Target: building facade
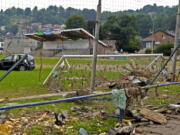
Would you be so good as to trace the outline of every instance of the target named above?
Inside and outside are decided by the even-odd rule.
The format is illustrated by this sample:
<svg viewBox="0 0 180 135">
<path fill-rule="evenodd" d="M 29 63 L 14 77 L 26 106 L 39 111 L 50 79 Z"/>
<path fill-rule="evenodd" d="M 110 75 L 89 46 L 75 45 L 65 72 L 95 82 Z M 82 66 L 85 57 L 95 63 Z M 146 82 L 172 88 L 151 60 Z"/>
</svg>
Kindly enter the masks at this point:
<svg viewBox="0 0 180 135">
<path fill-rule="evenodd" d="M 153 48 L 151 47 L 155 46 L 166 43 L 174 43 L 175 36 L 174 35 L 174 34 L 161 30 L 159 30 L 147 36 L 146 38 L 142 39 L 142 44 L 144 48 Z"/>
</svg>

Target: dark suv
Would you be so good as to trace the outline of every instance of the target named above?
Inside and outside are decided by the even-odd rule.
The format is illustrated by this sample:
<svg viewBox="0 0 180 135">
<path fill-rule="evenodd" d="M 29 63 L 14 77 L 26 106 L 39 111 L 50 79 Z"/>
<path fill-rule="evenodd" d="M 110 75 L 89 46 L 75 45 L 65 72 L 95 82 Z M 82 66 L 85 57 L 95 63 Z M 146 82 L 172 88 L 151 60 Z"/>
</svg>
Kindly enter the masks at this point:
<svg viewBox="0 0 180 135">
<path fill-rule="evenodd" d="M 11 55 L 4 58 L 0 60 L 0 70 L 7 70 L 11 68 L 14 64 L 22 58 L 25 54 L 13 54 L 15 55 Z M 29 70 L 33 70 L 35 68 L 35 64 L 33 56 L 29 55 L 27 55 L 27 56 L 20 64 L 19 63 L 15 69 L 16 70 L 22 71 Z"/>
</svg>

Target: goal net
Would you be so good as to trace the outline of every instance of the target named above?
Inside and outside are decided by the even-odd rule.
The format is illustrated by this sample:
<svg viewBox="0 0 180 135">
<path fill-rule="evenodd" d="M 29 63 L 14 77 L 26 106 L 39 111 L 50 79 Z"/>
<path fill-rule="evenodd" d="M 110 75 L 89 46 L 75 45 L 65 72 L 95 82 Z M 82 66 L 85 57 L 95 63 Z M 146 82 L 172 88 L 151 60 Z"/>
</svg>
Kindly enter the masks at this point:
<svg viewBox="0 0 180 135">
<path fill-rule="evenodd" d="M 163 63 L 162 54 L 131 54 L 127 55 L 98 55 L 96 78 L 96 88 L 107 88 L 107 86 L 114 82 L 123 80 L 123 77 L 128 76 L 135 76 L 143 78 L 150 79 L 156 72 L 160 70 L 161 64 Z M 47 77 L 44 81 L 44 85 L 46 85 L 50 90 L 61 91 L 71 91 L 89 88 L 90 84 L 90 79 L 92 67 L 92 55 L 63 55 L 59 60 Z"/>
</svg>

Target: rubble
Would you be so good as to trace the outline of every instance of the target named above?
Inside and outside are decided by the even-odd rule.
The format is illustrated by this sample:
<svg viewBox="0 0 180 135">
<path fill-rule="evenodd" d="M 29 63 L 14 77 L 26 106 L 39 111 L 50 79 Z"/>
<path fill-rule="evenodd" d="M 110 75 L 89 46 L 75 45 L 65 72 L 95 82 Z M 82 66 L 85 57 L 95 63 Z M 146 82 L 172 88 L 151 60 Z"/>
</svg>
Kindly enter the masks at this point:
<svg viewBox="0 0 180 135">
<path fill-rule="evenodd" d="M 58 114 L 56 113 L 54 113 L 56 121 L 55 122 L 56 125 L 61 126 L 64 124 L 65 124 L 65 119 L 69 118 L 68 117 L 67 111 L 62 111 L 62 112 Z"/>
<path fill-rule="evenodd" d="M 118 123 L 115 128 L 110 128 L 108 132 L 108 135 L 130 135 L 134 130 L 132 123 L 129 121 L 130 122 L 120 124 Z"/>
<path fill-rule="evenodd" d="M 162 124 L 167 124 L 167 120 L 165 116 L 164 115 L 150 110 L 145 108 L 142 108 L 142 110 L 141 108 L 139 112 L 142 116 L 143 114 L 143 117 L 157 123 Z"/>
<path fill-rule="evenodd" d="M 63 95 L 63 97 L 68 98 L 79 96 L 89 95 L 90 93 L 90 91 L 88 90 L 76 90 L 78 91 L 67 92 L 67 93 Z"/>
<path fill-rule="evenodd" d="M 0 111 L 0 124 L 2 124 L 7 120 L 8 116 L 8 112 L 6 111 Z"/>
<path fill-rule="evenodd" d="M 168 108 L 173 109 L 180 109 L 180 103 L 176 103 L 178 104 L 170 104 L 169 103 Z"/>
<path fill-rule="evenodd" d="M 90 91 L 88 90 L 77 90 L 76 93 L 77 96 L 89 95 L 90 93 Z"/>
<path fill-rule="evenodd" d="M 69 92 L 64 95 L 62 96 L 66 98 L 75 97 L 77 96 L 77 93 L 75 92 Z"/>
<path fill-rule="evenodd" d="M 79 133 L 81 135 L 88 135 L 87 131 L 83 128 L 80 128 Z"/>
</svg>

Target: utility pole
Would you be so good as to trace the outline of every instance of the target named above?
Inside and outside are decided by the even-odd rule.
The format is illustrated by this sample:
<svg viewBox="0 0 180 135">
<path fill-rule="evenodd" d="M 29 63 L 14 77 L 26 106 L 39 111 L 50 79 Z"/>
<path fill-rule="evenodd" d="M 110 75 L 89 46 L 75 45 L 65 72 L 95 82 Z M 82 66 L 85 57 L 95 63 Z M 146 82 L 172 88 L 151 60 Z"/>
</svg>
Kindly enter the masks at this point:
<svg viewBox="0 0 180 135">
<path fill-rule="evenodd" d="M 150 16 L 152 23 L 152 49 L 151 47 L 152 51 L 152 55 L 154 52 L 154 44 L 155 40 L 153 35 L 154 35 L 155 30 L 154 17 L 153 16 L 157 13 L 153 12 L 148 13 Z"/>
<path fill-rule="evenodd" d="M 154 20 L 152 15 L 152 17 L 153 28 L 152 33 L 152 55 L 154 52 L 154 44 L 155 40 L 154 35 L 155 34 L 154 31 L 155 33 L 154 26 Z M 153 38 L 154 38 L 154 39 L 153 40 Z"/>
<path fill-rule="evenodd" d="M 179 0 L 178 9 L 177 17 L 176 24 L 175 36 L 174 49 L 177 48 L 178 44 L 179 46 L 180 34 L 180 0 Z M 177 55 L 178 51 L 176 51 L 173 58 L 173 62 L 172 73 L 172 81 L 175 81 L 176 71 L 176 67 Z"/>
<path fill-rule="evenodd" d="M 95 84 L 96 70 L 97 56 L 97 49 L 99 37 L 100 25 L 101 10 L 101 0 L 99 0 L 97 8 L 96 19 L 95 35 L 95 42 L 93 42 L 93 57 L 92 68 L 91 77 L 91 81 L 90 88 L 92 91 L 95 90 Z"/>
</svg>

